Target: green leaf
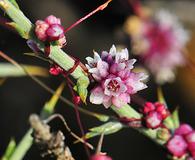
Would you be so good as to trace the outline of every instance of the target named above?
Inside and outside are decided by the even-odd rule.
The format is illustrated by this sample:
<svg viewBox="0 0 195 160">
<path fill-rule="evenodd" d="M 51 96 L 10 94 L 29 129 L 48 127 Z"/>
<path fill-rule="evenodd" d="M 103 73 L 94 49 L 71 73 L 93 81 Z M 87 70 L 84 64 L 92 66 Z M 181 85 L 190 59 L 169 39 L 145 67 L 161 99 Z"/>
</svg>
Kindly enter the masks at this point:
<svg viewBox="0 0 195 160">
<path fill-rule="evenodd" d="M 165 104 L 167 107 L 167 104 L 163 94 L 162 89 L 161 87 L 158 87 L 157 93 L 158 97 L 158 101 L 161 103 Z"/>
<path fill-rule="evenodd" d="M 24 72 L 24 70 L 17 67 L 12 64 L 8 63 L 0 63 L 0 78 L 13 77 L 19 77 L 28 75 Z M 31 65 L 22 65 L 20 66 L 24 67 L 27 72 L 32 75 L 36 76 L 40 76 L 45 77 L 49 75 L 48 72 L 48 70 L 42 67 L 35 66 Z"/>
<path fill-rule="evenodd" d="M 92 127 L 94 128 L 88 129 L 91 131 L 87 133 L 85 137 L 87 139 L 100 135 L 103 133 L 104 133 L 104 135 L 112 134 L 117 132 L 123 128 L 123 125 L 119 122 L 108 122 L 104 124 L 97 127 Z"/>
<path fill-rule="evenodd" d="M 62 83 L 57 89 L 56 91 L 49 101 L 45 103 L 45 104 L 41 113 L 41 118 L 43 118 L 43 119 L 47 117 L 53 113 L 56 105 L 63 90 L 65 85 L 65 83 Z"/>
<path fill-rule="evenodd" d="M 2 160 L 9 160 L 9 159 L 13 153 L 16 147 L 16 143 L 14 139 L 11 139 L 6 149 L 4 156 L 3 155 Z"/>
<path fill-rule="evenodd" d="M 112 105 L 111 107 L 114 112 L 120 117 L 135 118 L 140 119 L 141 118 L 141 114 L 140 114 L 129 105 L 128 104 L 120 108 L 116 108 L 118 107 Z"/>
<path fill-rule="evenodd" d="M 172 118 L 174 125 L 174 127 L 175 129 L 179 127 L 180 125 L 179 114 L 179 110 L 177 107 L 172 114 Z"/>
<path fill-rule="evenodd" d="M 90 82 L 89 83 L 89 78 L 85 76 L 80 77 L 77 81 L 77 91 L 81 99 L 84 103 L 86 103 L 86 99 L 88 94 L 88 92 L 87 88 Z"/>
</svg>

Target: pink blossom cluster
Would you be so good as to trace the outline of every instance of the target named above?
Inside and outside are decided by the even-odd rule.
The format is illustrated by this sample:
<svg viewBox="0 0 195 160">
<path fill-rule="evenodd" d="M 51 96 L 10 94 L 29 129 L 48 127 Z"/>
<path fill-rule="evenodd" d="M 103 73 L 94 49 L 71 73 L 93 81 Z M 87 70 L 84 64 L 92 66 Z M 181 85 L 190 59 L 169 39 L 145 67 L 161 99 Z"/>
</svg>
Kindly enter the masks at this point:
<svg viewBox="0 0 195 160">
<path fill-rule="evenodd" d="M 182 25 L 181 25 L 176 16 L 173 15 L 167 11 L 163 10 L 160 10 L 151 17 L 148 17 L 148 19 L 141 20 L 141 26 L 138 34 L 134 34 L 132 37 L 132 41 L 135 45 L 139 44 L 137 47 L 137 53 L 141 58 L 149 69 L 154 75 L 158 83 L 162 83 L 167 82 L 174 80 L 176 67 L 181 66 L 185 64 L 185 58 L 183 53 L 183 49 L 184 49 L 189 38 L 187 31 L 183 29 Z"/>
<path fill-rule="evenodd" d="M 90 96 L 90 102 L 94 104 L 102 104 L 107 108 L 113 105 L 117 107 L 121 107 L 125 105 L 130 102 L 130 95 L 134 94 L 141 90 L 146 88 L 147 86 L 142 82 L 148 77 L 143 73 L 136 73 L 131 70 L 134 68 L 133 64 L 137 61 L 134 59 L 129 59 L 129 54 L 127 49 L 122 49 L 121 51 L 117 51 L 115 46 L 113 45 L 110 50 L 109 52 L 105 51 L 102 52 L 101 55 L 94 51 L 94 58 L 88 57 L 86 59 L 88 63 L 86 66 L 88 69 L 89 73 L 91 73 L 96 83 L 96 87 L 92 89 Z"/>
<path fill-rule="evenodd" d="M 57 41 L 59 46 L 62 47 L 66 43 L 66 39 L 64 33 L 64 29 L 62 25 L 61 24 L 61 20 L 52 15 L 51 15 L 47 17 L 46 17 L 44 21 L 40 20 L 37 20 L 35 24 L 35 33 L 38 39 L 45 42 L 46 41 L 50 42 L 53 41 Z"/>
<path fill-rule="evenodd" d="M 105 154 L 101 153 L 98 154 L 96 154 L 91 157 L 90 160 L 111 160 L 113 159 Z"/>
<path fill-rule="evenodd" d="M 161 126 L 163 122 L 163 120 L 167 118 L 169 116 L 169 112 L 167 108 L 164 104 L 157 102 L 156 103 L 146 102 L 143 109 L 144 118 L 144 122 L 145 122 L 147 127 L 153 129 L 155 129 Z"/>
<path fill-rule="evenodd" d="M 179 128 L 175 130 L 174 134 L 170 140 L 168 141 L 167 146 L 168 151 L 175 157 L 180 158 L 184 158 L 188 160 L 194 160 L 195 158 L 195 130 L 193 130 L 191 126 L 187 124 L 181 124 Z"/>
</svg>

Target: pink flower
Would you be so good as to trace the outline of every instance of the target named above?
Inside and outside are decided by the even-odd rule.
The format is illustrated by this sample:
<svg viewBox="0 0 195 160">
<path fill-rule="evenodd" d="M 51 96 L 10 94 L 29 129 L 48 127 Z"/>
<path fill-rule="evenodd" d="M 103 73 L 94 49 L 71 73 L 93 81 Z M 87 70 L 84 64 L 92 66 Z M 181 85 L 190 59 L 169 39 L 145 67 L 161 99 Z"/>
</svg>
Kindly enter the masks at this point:
<svg viewBox="0 0 195 160">
<path fill-rule="evenodd" d="M 47 37 L 47 36 L 46 32 L 49 27 L 49 26 L 46 22 L 39 20 L 37 21 L 36 21 L 35 25 L 36 25 L 35 29 L 35 33 L 38 39 L 40 39 L 42 41 L 46 41 Z"/>
<path fill-rule="evenodd" d="M 60 19 L 55 17 L 56 16 L 51 15 L 47 17 L 46 17 L 44 21 L 50 25 L 55 24 L 61 25 L 61 20 Z"/>
<path fill-rule="evenodd" d="M 175 156 L 179 158 L 180 157 L 186 154 L 190 156 L 186 158 L 190 160 L 195 158 L 195 131 L 187 124 L 181 124 L 180 127 L 175 130 L 174 135 L 169 141 L 167 145 L 168 150 Z M 175 148 L 174 146 L 175 144 Z"/>
<path fill-rule="evenodd" d="M 155 129 L 161 126 L 163 118 L 162 118 L 161 114 L 160 114 L 157 112 L 153 111 L 149 113 L 145 118 L 146 125 L 148 128 Z"/>
<path fill-rule="evenodd" d="M 161 126 L 163 122 L 163 120 L 167 118 L 169 116 L 169 112 L 165 105 L 161 103 L 157 102 L 156 103 L 146 102 L 143 108 L 143 111 L 142 111 L 144 115 L 143 114 L 143 119 L 145 122 L 147 127 L 153 129 L 155 129 Z"/>
<path fill-rule="evenodd" d="M 155 77 L 157 82 L 160 83 L 168 82 L 174 80 L 176 67 L 181 66 L 185 64 L 185 59 L 182 50 L 184 49 L 189 38 L 187 31 L 183 29 L 182 25 L 181 25 L 176 16 L 175 16 L 164 10 L 161 10 L 155 13 L 153 17 L 150 17 L 146 20 L 140 20 L 140 23 L 139 32 L 136 34 L 131 33 L 133 46 L 135 48 L 134 53 L 138 54 L 148 68 Z"/>
<path fill-rule="evenodd" d="M 155 105 L 151 102 L 146 102 L 144 106 L 143 111 L 144 114 L 148 114 L 150 112 L 155 110 Z"/>
<path fill-rule="evenodd" d="M 168 142 L 167 144 L 167 148 L 171 154 L 172 154 L 177 157 L 180 157 L 186 154 L 187 152 L 187 148 L 188 146 L 185 140 L 182 136 L 178 135 L 174 135 Z"/>
<path fill-rule="evenodd" d="M 49 71 L 50 73 L 51 74 L 55 76 L 56 76 L 62 73 L 63 71 L 63 69 L 57 65 L 55 63 L 50 69 Z"/>
<path fill-rule="evenodd" d="M 96 88 L 92 89 L 90 97 L 90 102 L 94 104 L 102 104 L 107 108 L 111 106 L 111 105 L 115 105 L 117 107 L 121 107 L 125 105 L 130 102 L 130 95 L 136 93 L 141 90 L 146 88 L 147 86 L 142 82 L 148 77 L 143 73 L 136 73 L 132 71 L 133 67 L 133 63 L 134 64 L 136 60 L 134 59 L 129 60 L 128 54 L 128 50 L 126 49 L 120 50 L 122 51 L 117 52 L 115 46 L 113 45 L 109 52 L 103 51 L 100 57 L 97 52 L 94 52 L 94 58 L 88 57 L 86 58 L 88 63 L 86 66 L 88 69 L 89 73 L 91 73 L 94 79 L 97 83 Z"/>
<path fill-rule="evenodd" d="M 58 24 L 54 24 L 50 25 L 51 26 L 47 29 L 46 33 L 48 37 L 49 42 L 50 41 L 53 41 L 58 40 L 64 36 L 64 30 L 62 26 Z"/>
<path fill-rule="evenodd" d="M 90 159 L 91 160 L 112 160 L 112 158 L 104 154 L 97 154 L 93 155 Z"/>
<path fill-rule="evenodd" d="M 51 42 L 51 41 L 55 41 L 58 43 L 56 43 L 60 48 L 63 47 L 66 42 L 66 39 L 64 33 L 64 29 L 62 25 L 61 24 L 61 20 L 52 15 L 50 15 L 43 21 L 40 20 L 36 21 L 35 26 L 35 33 L 38 39 L 42 41 L 46 41 Z"/>
<path fill-rule="evenodd" d="M 174 133 L 177 135 L 186 135 L 191 132 L 193 131 L 191 130 L 193 130 L 191 126 L 187 124 L 181 124 L 179 128 L 176 129 Z"/>
</svg>

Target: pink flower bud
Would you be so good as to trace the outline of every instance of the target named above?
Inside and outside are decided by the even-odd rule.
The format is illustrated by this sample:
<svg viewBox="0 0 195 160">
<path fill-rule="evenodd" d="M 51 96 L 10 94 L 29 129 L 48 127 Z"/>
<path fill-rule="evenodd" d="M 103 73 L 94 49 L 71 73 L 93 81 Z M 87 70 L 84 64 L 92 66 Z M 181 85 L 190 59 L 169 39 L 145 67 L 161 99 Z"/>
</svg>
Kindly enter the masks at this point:
<svg viewBox="0 0 195 160">
<path fill-rule="evenodd" d="M 185 140 L 182 136 L 178 135 L 174 135 L 168 142 L 167 144 L 167 148 L 172 155 L 173 153 L 173 156 L 180 157 L 187 153 L 187 146 L 188 146 Z"/>
<path fill-rule="evenodd" d="M 95 154 L 97 155 L 93 155 L 90 159 L 91 160 L 112 160 L 112 158 L 106 155 L 102 154 Z"/>
<path fill-rule="evenodd" d="M 157 112 L 153 111 L 151 112 L 145 117 L 146 125 L 148 128 L 155 129 L 159 127 L 160 127 L 160 126 L 162 123 L 162 118 L 161 114 L 160 114 Z"/>
<path fill-rule="evenodd" d="M 195 159 L 195 131 L 192 131 L 192 132 L 186 135 L 185 137 L 188 144 L 188 148 L 191 153 Z"/>
<path fill-rule="evenodd" d="M 186 124 L 181 124 L 180 127 L 175 130 L 175 134 L 180 135 L 185 135 L 189 133 L 193 130 L 190 125 Z"/>
<path fill-rule="evenodd" d="M 50 25 L 55 24 L 59 24 L 60 25 L 61 24 L 61 20 L 60 19 L 55 17 L 56 16 L 51 15 L 45 18 L 45 22 L 49 24 Z"/>
<path fill-rule="evenodd" d="M 194 131 L 190 132 L 190 133 L 185 136 L 187 137 L 185 137 L 187 142 L 190 143 L 195 143 L 195 131 Z"/>
<path fill-rule="evenodd" d="M 78 105 L 81 101 L 81 100 L 80 96 L 74 96 L 73 99 L 74 104 Z"/>
<path fill-rule="evenodd" d="M 37 22 L 36 20 L 35 26 L 36 24 L 35 29 L 35 33 L 38 39 L 42 41 L 46 41 L 47 40 L 47 36 L 46 32 L 49 27 L 49 26 L 46 22 L 39 20 Z"/>
<path fill-rule="evenodd" d="M 56 76 L 63 72 L 63 69 L 60 67 L 56 65 L 55 65 L 51 67 L 49 71 L 50 73 L 51 74 Z"/>
<path fill-rule="evenodd" d="M 188 149 L 190 152 L 193 158 L 195 158 L 195 143 L 188 143 Z"/>
<path fill-rule="evenodd" d="M 47 29 L 46 33 L 48 37 L 49 42 L 50 41 L 53 41 L 58 40 L 64 36 L 64 30 L 62 26 L 57 24 L 52 24 L 54 25 L 49 25 L 51 26 Z"/>
<path fill-rule="evenodd" d="M 144 105 L 144 109 L 143 110 L 144 114 L 148 114 L 150 112 L 155 110 L 155 108 L 154 104 L 150 102 L 146 102 Z"/>
<path fill-rule="evenodd" d="M 156 110 L 160 115 L 161 113 L 161 115 L 163 119 L 167 118 L 167 117 L 169 114 L 169 112 L 164 104 L 157 102 L 155 104 Z"/>
</svg>

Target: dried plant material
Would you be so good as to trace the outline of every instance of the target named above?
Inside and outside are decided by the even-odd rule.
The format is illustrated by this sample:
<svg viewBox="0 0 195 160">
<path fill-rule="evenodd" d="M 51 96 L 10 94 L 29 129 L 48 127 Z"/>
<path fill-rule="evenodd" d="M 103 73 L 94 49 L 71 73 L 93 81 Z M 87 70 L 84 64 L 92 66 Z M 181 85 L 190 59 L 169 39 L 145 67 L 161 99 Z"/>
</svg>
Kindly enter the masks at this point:
<svg viewBox="0 0 195 160">
<path fill-rule="evenodd" d="M 65 145 L 64 141 L 65 137 L 61 131 L 53 132 L 51 132 L 50 127 L 48 124 L 41 120 L 40 119 L 38 115 L 34 114 L 32 114 L 29 119 L 31 125 L 34 130 L 34 135 L 33 133 L 35 143 L 41 147 L 45 148 L 46 150 L 47 151 L 43 153 L 42 156 L 51 155 L 49 156 L 54 156 L 58 159 L 56 160 L 74 160 L 68 146 Z"/>
</svg>

